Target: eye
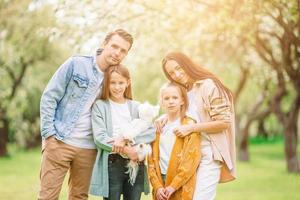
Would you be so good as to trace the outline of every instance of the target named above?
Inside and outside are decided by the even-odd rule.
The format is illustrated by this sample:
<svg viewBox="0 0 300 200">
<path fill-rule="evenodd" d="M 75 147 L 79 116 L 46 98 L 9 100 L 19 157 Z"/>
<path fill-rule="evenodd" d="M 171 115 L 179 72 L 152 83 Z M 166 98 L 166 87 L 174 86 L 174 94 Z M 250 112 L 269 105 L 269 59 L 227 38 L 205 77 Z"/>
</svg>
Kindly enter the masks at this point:
<svg viewBox="0 0 300 200">
<path fill-rule="evenodd" d="M 110 46 L 114 49 L 117 49 L 119 47 L 117 45 L 113 44 Z"/>
<path fill-rule="evenodd" d="M 124 49 L 122 49 L 121 52 L 122 54 L 126 54 L 128 52 Z"/>
</svg>

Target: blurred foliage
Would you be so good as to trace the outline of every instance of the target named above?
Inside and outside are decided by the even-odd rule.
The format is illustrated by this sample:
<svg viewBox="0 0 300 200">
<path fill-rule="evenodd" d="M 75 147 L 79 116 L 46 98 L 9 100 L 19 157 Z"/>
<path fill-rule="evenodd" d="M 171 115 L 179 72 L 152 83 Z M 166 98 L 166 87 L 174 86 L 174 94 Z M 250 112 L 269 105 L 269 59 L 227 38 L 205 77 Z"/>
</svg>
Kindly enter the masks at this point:
<svg viewBox="0 0 300 200">
<path fill-rule="evenodd" d="M 39 99 L 41 93 L 51 76 L 63 60 L 72 54 L 92 54 L 100 45 L 106 33 L 117 28 L 124 28 L 134 35 L 134 44 L 125 61 L 131 72 L 135 99 L 142 101 L 148 100 L 153 103 L 157 102 L 159 88 L 166 80 L 161 69 L 161 62 L 165 54 L 170 51 L 179 50 L 191 56 L 196 62 L 214 72 L 228 87 L 234 91 L 238 85 L 243 68 L 249 70 L 248 80 L 238 100 L 237 113 L 241 115 L 241 124 L 246 121 L 248 111 L 255 99 L 260 94 L 265 82 L 269 83 L 268 93 L 262 106 L 262 110 L 269 106 L 268 101 L 276 89 L 276 74 L 258 55 L 254 47 L 256 38 L 255 33 L 259 30 L 282 33 L 281 28 L 268 17 L 263 14 L 267 9 L 271 9 L 273 5 L 289 4 L 288 9 L 285 14 L 289 19 L 297 21 L 299 17 L 299 10 L 296 6 L 296 1 L 278 0 L 271 1 L 241 0 L 189 0 L 185 1 L 177 0 L 118 0 L 100 1 L 84 0 L 80 1 L 68 0 L 34 1 L 26 0 L 0 0 L 0 7 L 0 103 L 1 107 L 7 110 L 6 114 L 10 121 L 10 140 L 18 142 L 21 146 L 25 146 L 27 138 L 34 138 L 33 134 L 38 134 L 38 127 Z M 13 99 L 9 99 L 12 89 L 13 81 L 7 71 L 12 71 L 18 75 L 21 70 L 20 63 L 21 59 L 30 64 Z M 270 134 L 277 134 L 282 131 L 282 127 L 276 118 L 272 115 L 267 118 L 266 128 Z M 291 102 L 295 94 L 292 86 L 288 84 L 289 92 L 282 103 L 285 110 L 290 109 Z M 271 43 L 276 52 L 281 51 L 278 43 L 274 38 Z"/>
<path fill-rule="evenodd" d="M 40 95 L 51 75 L 65 56 L 61 47 L 60 43 L 53 38 L 52 29 L 55 25 L 56 21 L 53 15 L 53 8 L 49 5 L 42 5 L 28 0 L 16 1 L 11 1 L 1 0 L 0 3 L 0 64 L 0 119 L 9 119 L 9 133 L 8 137 L 10 141 L 16 141 L 19 146 L 24 147 L 28 147 L 35 142 L 34 139 L 40 142 L 39 137 L 39 103 Z"/>
</svg>

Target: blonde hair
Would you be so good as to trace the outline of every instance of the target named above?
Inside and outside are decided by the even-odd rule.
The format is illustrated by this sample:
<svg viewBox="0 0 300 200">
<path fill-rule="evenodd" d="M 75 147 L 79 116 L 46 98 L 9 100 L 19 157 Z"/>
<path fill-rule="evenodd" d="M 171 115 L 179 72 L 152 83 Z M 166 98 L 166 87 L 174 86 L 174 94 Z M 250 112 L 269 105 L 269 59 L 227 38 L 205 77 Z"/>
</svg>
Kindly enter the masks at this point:
<svg viewBox="0 0 300 200">
<path fill-rule="evenodd" d="M 187 97 L 187 92 L 186 88 L 174 82 L 168 82 L 164 84 L 163 84 L 161 88 L 160 87 L 159 98 L 160 106 L 162 103 L 162 98 L 164 90 L 168 88 L 173 87 L 177 88 L 180 94 L 183 101 L 183 104 L 180 109 L 180 118 L 182 119 L 186 116 L 186 112 L 189 105 L 188 96 Z"/>
</svg>

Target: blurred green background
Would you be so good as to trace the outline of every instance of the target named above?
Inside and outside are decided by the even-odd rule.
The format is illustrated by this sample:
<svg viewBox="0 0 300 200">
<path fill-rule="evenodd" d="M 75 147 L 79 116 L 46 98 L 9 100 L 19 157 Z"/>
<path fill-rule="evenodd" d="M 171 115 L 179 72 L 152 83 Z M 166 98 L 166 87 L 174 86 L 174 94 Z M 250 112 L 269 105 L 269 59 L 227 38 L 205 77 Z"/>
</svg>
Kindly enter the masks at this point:
<svg viewBox="0 0 300 200">
<path fill-rule="evenodd" d="M 166 80 L 161 69 L 161 60 L 168 51 L 180 50 L 192 57 L 194 61 L 207 68 L 214 73 L 234 92 L 235 98 L 238 162 L 238 179 L 231 183 L 219 185 L 217 199 L 300 199 L 296 189 L 300 189 L 299 164 L 299 131 L 300 121 L 299 117 L 300 99 L 300 4 L 298 0 L 184 0 L 81 0 L 0 0 L 0 199 L 35 199 L 37 194 L 40 159 L 39 102 L 41 94 L 47 83 L 59 65 L 71 55 L 94 54 L 108 32 L 118 28 L 124 28 L 134 36 L 133 46 L 124 62 L 131 72 L 135 100 L 157 103 L 158 90 Z M 66 199 L 66 183 L 60 199 Z"/>
</svg>

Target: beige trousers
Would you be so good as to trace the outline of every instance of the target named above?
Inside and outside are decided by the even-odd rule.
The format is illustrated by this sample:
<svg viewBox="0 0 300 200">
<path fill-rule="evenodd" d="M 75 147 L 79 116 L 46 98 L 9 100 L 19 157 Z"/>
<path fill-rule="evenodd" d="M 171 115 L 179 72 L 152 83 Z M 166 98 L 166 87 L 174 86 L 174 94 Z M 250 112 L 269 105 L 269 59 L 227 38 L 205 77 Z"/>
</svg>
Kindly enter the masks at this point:
<svg viewBox="0 0 300 200">
<path fill-rule="evenodd" d="M 88 149 L 78 148 L 64 143 L 58 140 L 54 137 L 50 137 L 44 141 L 42 153 L 42 158 L 40 174 L 40 189 L 38 197 L 39 200 L 57 200 L 61 189 L 64 178 L 69 169 L 70 176 L 68 182 L 69 190 L 68 200 L 81 200 L 88 199 L 88 193 L 93 166 L 95 160 L 96 154 L 96 149 Z"/>
</svg>

